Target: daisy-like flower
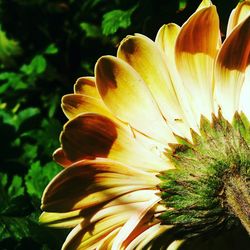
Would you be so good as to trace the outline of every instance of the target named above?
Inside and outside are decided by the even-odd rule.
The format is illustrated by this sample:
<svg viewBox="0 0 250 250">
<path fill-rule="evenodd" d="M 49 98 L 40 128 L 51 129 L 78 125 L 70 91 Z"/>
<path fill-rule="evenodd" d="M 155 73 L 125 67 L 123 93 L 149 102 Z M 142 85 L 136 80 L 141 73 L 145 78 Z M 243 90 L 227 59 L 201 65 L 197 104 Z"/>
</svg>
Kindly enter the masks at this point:
<svg viewBox="0 0 250 250">
<path fill-rule="evenodd" d="M 95 77 L 83 77 L 78 79 L 74 88 L 74 94 L 65 95 L 62 100 L 62 108 L 69 120 L 65 125 L 60 138 L 62 146 L 54 154 L 54 159 L 65 168 L 50 183 L 43 193 L 41 222 L 53 227 L 73 228 L 63 245 L 62 249 L 113 249 L 177 249 L 185 239 L 235 225 L 240 222 L 250 234 L 250 196 L 249 192 L 250 164 L 250 1 L 241 2 L 232 12 L 229 21 L 225 41 L 221 43 L 218 14 L 214 5 L 209 0 L 203 0 L 196 12 L 181 26 L 171 23 L 161 27 L 154 42 L 141 34 L 126 37 L 119 46 L 117 56 L 103 56 L 97 62 L 95 68 Z"/>
</svg>

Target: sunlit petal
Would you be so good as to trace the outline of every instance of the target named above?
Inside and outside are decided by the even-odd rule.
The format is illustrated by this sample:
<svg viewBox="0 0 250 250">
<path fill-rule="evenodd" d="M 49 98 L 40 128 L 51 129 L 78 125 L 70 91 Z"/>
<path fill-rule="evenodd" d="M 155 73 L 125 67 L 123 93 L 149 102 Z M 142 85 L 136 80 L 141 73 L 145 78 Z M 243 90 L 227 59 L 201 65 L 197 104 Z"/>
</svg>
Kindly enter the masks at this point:
<svg viewBox="0 0 250 250">
<path fill-rule="evenodd" d="M 230 17 L 228 22 L 227 31 L 227 36 L 229 36 L 229 35 L 235 26 L 236 26 L 241 22 L 248 16 L 250 15 L 250 2 L 249 0 L 245 0 L 237 5 L 235 9 L 231 12 Z"/>
<path fill-rule="evenodd" d="M 77 117 L 65 125 L 64 130 L 61 135 L 62 148 L 63 148 L 65 154 L 69 160 L 73 162 L 85 159 L 92 159 L 99 157 L 109 158 L 115 160 L 150 171 L 162 170 L 168 168 L 166 161 L 139 143 L 130 131 L 123 126 L 103 116 L 95 114 L 85 114 Z"/>
<path fill-rule="evenodd" d="M 170 130 L 167 126 L 157 106 L 153 100 L 152 96 L 146 86 L 139 74 L 129 65 L 120 59 L 110 56 L 106 56 L 99 59 L 96 65 L 95 72 L 97 85 L 99 92 L 105 103 L 114 114 L 123 121 L 128 123 L 133 127 L 142 132 L 160 141 L 165 142 L 170 140 L 174 140 L 173 136 Z"/>
<path fill-rule="evenodd" d="M 245 21 L 237 26 L 230 34 L 225 41 L 217 57 L 215 70 L 216 92 L 215 92 L 218 104 L 222 109 L 223 114 L 230 122 L 234 113 L 238 109 L 241 90 L 245 76 L 245 71 L 250 63 L 250 15 Z"/>
<path fill-rule="evenodd" d="M 209 6 L 211 7 L 203 8 L 191 16 L 187 22 L 183 26 L 177 38 L 176 45 L 176 60 L 177 68 L 181 76 L 188 95 L 189 101 L 192 106 L 192 110 L 196 113 L 196 119 L 199 123 L 201 113 L 209 118 L 210 118 L 213 111 L 213 101 L 212 97 L 213 89 L 213 74 L 210 74 L 213 70 L 214 59 L 216 55 L 218 47 L 218 40 L 220 39 L 219 26 L 219 21 L 215 6 Z"/>
</svg>

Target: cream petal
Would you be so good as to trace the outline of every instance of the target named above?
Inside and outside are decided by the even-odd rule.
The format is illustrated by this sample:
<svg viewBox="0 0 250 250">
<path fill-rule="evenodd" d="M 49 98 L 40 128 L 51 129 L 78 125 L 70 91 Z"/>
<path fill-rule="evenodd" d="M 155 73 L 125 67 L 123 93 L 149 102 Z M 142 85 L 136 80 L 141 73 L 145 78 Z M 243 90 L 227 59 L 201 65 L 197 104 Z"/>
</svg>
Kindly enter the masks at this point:
<svg viewBox="0 0 250 250">
<path fill-rule="evenodd" d="M 147 85 L 167 122 L 172 129 L 176 130 L 179 124 L 174 121 L 178 120 L 184 122 L 184 116 L 180 104 L 176 95 L 175 89 L 171 78 L 168 71 L 167 66 L 164 59 L 164 55 L 154 42 L 148 38 L 142 35 L 138 35 L 134 36 L 129 36 L 124 39 L 120 44 L 118 49 L 117 56 L 128 63 L 137 71 Z"/>
<path fill-rule="evenodd" d="M 121 228 L 122 227 L 118 227 L 109 234 L 101 241 L 99 246 L 95 249 L 98 250 L 111 250 L 114 239 L 117 234 Z"/>
<path fill-rule="evenodd" d="M 150 242 L 151 241 L 155 239 L 160 235 L 167 231 L 168 229 L 172 227 L 173 226 L 160 225 L 162 224 L 158 223 L 151 226 L 150 226 L 142 232 L 135 238 L 132 240 L 126 248 L 126 250 L 140 250 L 145 248 Z"/>
<path fill-rule="evenodd" d="M 250 92 L 250 67 L 249 65 L 246 69 L 244 82 L 241 90 L 240 99 L 240 106 L 239 110 L 243 112 L 247 117 L 250 121 L 250 108 L 249 110 L 250 104 L 249 94 Z"/>
<path fill-rule="evenodd" d="M 61 135 L 62 148 L 63 148 L 65 154 L 70 161 L 77 161 L 86 158 L 92 159 L 98 157 L 108 158 L 119 161 L 129 165 L 134 166 L 149 171 L 158 172 L 168 168 L 169 167 L 166 161 L 141 145 L 122 124 L 112 121 L 108 118 L 97 114 L 85 114 L 77 117 L 65 125 L 64 130 Z"/>
<path fill-rule="evenodd" d="M 193 112 L 196 112 L 196 120 L 199 124 L 201 113 L 211 119 L 211 114 L 213 111 L 213 97 L 212 99 L 213 87 L 213 69 L 214 59 L 216 55 L 220 38 L 219 25 L 219 18 L 214 5 L 206 8 L 202 8 L 191 16 L 187 22 L 183 26 L 177 38 L 175 51 L 176 53 L 176 64 L 183 81 L 184 86 L 187 91 L 189 102 L 192 106 Z"/>
<path fill-rule="evenodd" d="M 121 229 L 118 234 L 115 238 L 112 246 L 112 250 L 121 249 L 125 241 L 130 235 L 136 227 L 141 221 L 144 216 L 146 216 L 146 215 L 150 209 L 152 209 L 155 204 L 161 200 L 161 198 L 159 197 L 155 197 L 155 198 L 147 202 L 141 206 L 138 210 L 139 211 L 134 211 L 133 215 L 128 220 Z"/>
<path fill-rule="evenodd" d="M 62 249 L 65 250 L 91 250 L 95 249 L 100 245 L 102 240 L 105 240 L 105 236 L 106 237 L 111 233 L 124 224 L 131 214 L 127 212 L 119 214 L 113 215 L 97 222 L 94 224 L 86 225 L 84 222 L 80 224 L 74 229 L 71 231 L 63 245 Z"/>
<path fill-rule="evenodd" d="M 95 78 L 93 77 L 81 77 L 79 78 L 78 78 L 74 86 L 74 93 L 79 94 L 85 95 L 98 99 L 100 99 L 100 96 L 97 90 L 95 82 Z"/>
<path fill-rule="evenodd" d="M 175 64 L 175 46 L 176 40 L 178 36 L 181 29 L 177 24 L 173 23 L 168 23 L 170 24 L 163 25 L 159 30 L 156 36 L 155 43 L 163 50 L 166 55 L 167 59 L 166 62 L 170 61 L 171 64 Z"/>
<path fill-rule="evenodd" d="M 246 1 L 244 1 L 240 3 L 239 2 L 235 9 L 231 12 L 228 23 L 227 30 L 227 36 L 229 36 L 229 35 L 235 26 L 236 26 L 241 22 L 248 16 L 250 15 L 250 1 L 248 0 Z"/>
<path fill-rule="evenodd" d="M 184 240 L 176 240 L 174 241 L 170 244 L 166 250 L 178 250 L 180 246 L 184 243 Z"/>
<path fill-rule="evenodd" d="M 128 123 L 133 127 L 142 132 L 166 144 L 170 141 L 175 140 L 175 139 L 160 113 L 160 112 L 143 80 L 140 76 L 131 66 L 120 59 L 110 56 L 104 56 L 99 59 L 95 68 L 95 73 L 98 90 L 104 102 L 113 113 L 121 120 Z"/>
<path fill-rule="evenodd" d="M 195 120 L 195 117 L 193 113 L 192 108 L 189 103 L 187 97 L 187 93 L 184 88 L 182 80 L 178 72 L 176 67 L 175 56 L 175 50 L 176 40 L 179 34 L 181 28 L 177 24 L 171 23 L 162 26 L 159 30 L 156 37 L 156 43 L 163 51 L 165 55 L 165 60 L 169 73 L 171 80 L 173 83 L 176 95 L 178 98 L 182 111 L 184 115 L 185 119 L 184 120 L 190 125 L 187 127 L 192 127 L 196 131 L 198 131 L 198 125 Z M 186 130 L 183 135 L 189 139 L 191 139 L 190 131 Z"/>
<path fill-rule="evenodd" d="M 93 223 L 117 213 L 121 213 L 129 210 L 132 212 L 136 210 L 148 201 L 155 198 L 156 190 L 140 190 L 124 194 L 109 202 L 100 208 L 96 207 L 96 209 L 92 208 L 86 209 L 79 209 L 63 213 L 63 212 L 58 213 L 56 212 L 43 212 L 38 221 L 51 227 L 60 228 L 70 228 L 74 227 L 78 224 L 85 219 L 89 221 L 89 223 Z"/>
<path fill-rule="evenodd" d="M 79 115 L 80 114 L 87 113 L 91 112 L 96 113 L 112 118 L 113 116 L 110 112 L 104 105 L 101 99 L 97 99 L 90 96 L 88 96 L 80 94 L 67 94 L 69 95 L 65 95 L 62 99 L 62 107 L 63 111 L 68 119 L 72 119 Z"/>
<path fill-rule="evenodd" d="M 70 210 L 84 209 L 92 207 L 113 199 L 125 193 L 143 189 L 154 189 L 159 182 L 158 178 L 153 175 L 121 164 L 110 160 L 100 159 L 101 160 L 79 162 L 72 166 L 65 169 L 55 177 L 45 189 L 42 199 L 42 210 L 49 212 L 66 212 Z M 124 175 L 123 180 L 117 181 L 117 174 L 120 174 L 119 178 Z M 100 176 L 98 177 L 102 173 L 111 174 L 102 176 L 100 181 Z M 95 180 L 99 178 L 99 182 Z M 127 185 L 125 179 L 125 178 L 127 178 Z M 132 184 L 128 183 L 132 180 Z M 102 183 L 102 179 L 105 181 Z"/>
<path fill-rule="evenodd" d="M 225 40 L 221 49 L 217 57 L 215 67 L 215 78 L 216 86 L 215 90 L 216 100 L 218 104 L 222 109 L 224 117 L 231 121 L 235 111 L 239 108 L 239 102 L 241 90 L 244 81 L 246 68 L 249 66 L 250 62 L 250 15 L 247 19 L 236 27 Z"/>
</svg>

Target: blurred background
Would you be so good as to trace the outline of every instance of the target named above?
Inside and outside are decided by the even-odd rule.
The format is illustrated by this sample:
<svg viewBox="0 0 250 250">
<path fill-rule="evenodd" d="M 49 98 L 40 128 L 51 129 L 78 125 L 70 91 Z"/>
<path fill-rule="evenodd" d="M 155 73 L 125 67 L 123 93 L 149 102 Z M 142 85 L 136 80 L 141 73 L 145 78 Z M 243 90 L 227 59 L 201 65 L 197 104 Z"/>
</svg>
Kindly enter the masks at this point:
<svg viewBox="0 0 250 250">
<path fill-rule="evenodd" d="M 55 250 L 60 249 L 68 230 L 50 229 L 39 225 L 38 220 L 40 212 L 40 201 L 43 190 L 50 180 L 60 171 L 61 167 L 54 163 L 51 156 L 53 152 L 60 144 L 58 138 L 63 125 L 67 121 L 60 108 L 60 102 L 62 95 L 73 92 L 73 85 L 78 77 L 92 75 L 95 62 L 101 55 L 108 54 L 115 55 L 117 47 L 122 38 L 129 34 L 142 33 L 153 39 L 161 25 L 170 22 L 174 22 L 180 25 L 195 11 L 199 4 L 200 0 L 77 0 L 0 0 L 0 170 L 0 249 L 32 249 Z M 237 227 L 236 232 L 230 231 L 226 236 L 228 240 L 224 241 L 221 234 L 209 241 L 205 240 L 195 242 L 197 249 L 221 249 L 225 246 L 229 249 L 242 250 L 248 242 L 246 233 Z M 238 0 L 216 0 L 212 1 L 217 7 L 221 19 L 221 31 L 224 36 L 229 15 L 232 8 L 236 6 Z M 187 244 L 184 249 L 194 249 L 191 245 Z M 243 242 L 241 248 L 234 242 Z M 207 247 L 202 243 L 208 242 Z"/>
</svg>

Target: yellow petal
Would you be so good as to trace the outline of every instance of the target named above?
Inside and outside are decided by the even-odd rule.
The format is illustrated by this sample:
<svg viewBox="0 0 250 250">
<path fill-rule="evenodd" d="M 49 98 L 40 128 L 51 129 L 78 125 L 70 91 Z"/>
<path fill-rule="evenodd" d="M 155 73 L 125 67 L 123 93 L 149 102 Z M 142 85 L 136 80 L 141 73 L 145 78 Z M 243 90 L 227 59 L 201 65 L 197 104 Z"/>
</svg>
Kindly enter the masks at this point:
<svg viewBox="0 0 250 250">
<path fill-rule="evenodd" d="M 167 66 L 164 60 L 164 55 L 154 42 L 148 38 L 142 35 L 135 36 L 129 36 L 124 39 L 121 43 L 118 49 L 117 56 L 132 66 L 139 74 L 147 85 L 160 109 L 163 115 L 167 121 L 169 125 L 175 121 L 173 120 L 183 120 L 183 113 L 180 106 L 174 87 L 173 83 L 171 79 L 168 71 Z"/>
<path fill-rule="evenodd" d="M 46 224 L 46 226 L 48 226 L 58 228 L 70 228 L 74 227 L 83 221 L 83 217 L 81 215 L 81 210 L 74 210 L 76 211 L 72 211 L 64 213 L 56 213 L 44 212 L 40 215 L 39 220 L 40 223 Z"/>
<path fill-rule="evenodd" d="M 178 36 L 176 43 L 176 64 L 183 81 L 183 83 L 187 92 L 189 100 L 192 106 L 192 110 L 196 113 L 196 121 L 199 122 L 201 113 L 209 118 L 210 118 L 213 111 L 213 103 L 212 99 L 213 85 L 213 66 L 218 47 L 218 42 L 220 38 L 219 27 L 219 18 L 214 5 L 206 8 L 201 9 L 192 15 L 189 19 L 183 26 Z"/>
<path fill-rule="evenodd" d="M 196 11 L 199 11 L 200 9 L 208 7 L 212 5 L 212 2 L 209 0 L 202 0 L 201 4 L 199 5 Z"/>
<path fill-rule="evenodd" d="M 111 200 L 120 195 L 133 191 L 148 188 L 152 189 L 157 185 L 158 180 L 154 175 L 120 164 L 116 162 L 103 159 L 100 160 L 79 162 L 72 166 L 65 169 L 55 177 L 45 189 L 42 199 L 42 210 L 49 212 L 66 212 L 70 210 L 83 209 L 95 206 L 104 202 Z M 125 177 L 123 184 L 116 181 L 117 174 L 124 175 L 127 179 L 129 184 L 129 179 L 132 179 L 132 184 L 126 185 Z M 112 175 L 101 177 L 109 179 L 109 181 L 95 181 L 101 173 L 113 173 L 113 177 Z M 135 181 L 137 177 L 138 182 Z M 114 179 L 115 183 L 112 183 Z"/>
<path fill-rule="evenodd" d="M 165 52 L 167 58 L 166 62 L 168 62 L 169 59 L 171 63 L 171 64 L 175 64 L 175 60 L 174 56 L 175 52 L 175 46 L 176 40 L 181 28 L 176 24 L 172 23 L 164 25 L 159 29 L 159 30 L 156 36 L 156 40 L 155 41 L 158 46 Z"/>
<path fill-rule="evenodd" d="M 61 136 L 62 147 L 67 158 L 71 161 L 76 161 L 84 159 L 93 159 L 97 157 L 101 157 L 108 158 L 119 161 L 132 166 L 135 166 L 144 170 L 156 172 L 169 168 L 166 161 L 141 145 L 139 143 L 133 136 L 130 131 L 123 126 L 103 116 L 95 114 L 85 114 L 77 117 L 66 124 Z"/>
<path fill-rule="evenodd" d="M 250 15 L 245 21 L 238 25 L 230 34 L 224 42 L 216 60 L 215 75 L 216 89 L 216 100 L 218 104 L 222 109 L 223 114 L 230 122 L 234 113 L 239 107 L 239 102 L 240 94 L 243 82 L 245 77 L 245 73 L 246 69 L 250 63 Z"/>
<path fill-rule="evenodd" d="M 97 90 L 95 82 L 95 78 L 93 77 L 80 77 L 82 78 L 78 78 L 74 86 L 74 91 L 76 94 L 80 94 L 85 95 L 98 99 L 100 99 L 100 96 Z"/>
<path fill-rule="evenodd" d="M 104 56 L 99 59 L 95 68 L 96 81 L 99 92 L 108 108 L 121 120 L 128 123 L 133 127 L 142 132 L 154 138 L 167 144 L 170 140 L 175 140 L 170 130 L 167 126 L 160 112 L 143 80 L 135 70 L 129 65 L 120 59 L 110 56 Z"/>
<path fill-rule="evenodd" d="M 68 119 L 72 119 L 76 117 L 77 115 L 91 112 L 96 113 L 110 117 L 112 117 L 112 115 L 109 110 L 105 107 L 101 99 L 97 99 L 90 96 L 88 96 L 80 94 L 67 94 L 69 95 L 65 95 L 62 99 L 62 108 L 64 112 Z"/>
<path fill-rule="evenodd" d="M 231 12 L 231 14 L 229 18 L 227 30 L 227 36 L 230 34 L 234 27 L 238 25 L 241 22 L 248 16 L 250 15 L 250 1 L 248 0 L 238 3 L 238 4 L 235 9 Z"/>
</svg>

